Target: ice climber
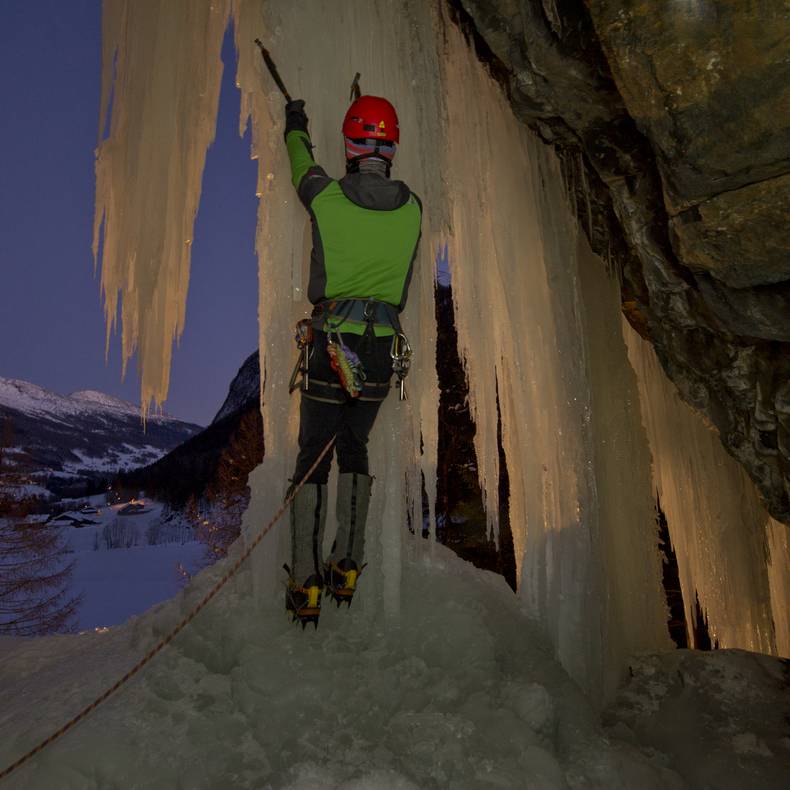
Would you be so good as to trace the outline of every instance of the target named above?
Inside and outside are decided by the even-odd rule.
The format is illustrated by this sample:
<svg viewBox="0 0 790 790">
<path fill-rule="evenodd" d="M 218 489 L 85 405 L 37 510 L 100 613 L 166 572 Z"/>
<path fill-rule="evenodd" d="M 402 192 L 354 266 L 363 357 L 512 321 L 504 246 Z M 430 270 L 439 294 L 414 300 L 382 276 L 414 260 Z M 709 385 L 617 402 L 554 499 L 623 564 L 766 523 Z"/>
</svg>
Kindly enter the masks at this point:
<svg viewBox="0 0 790 790">
<path fill-rule="evenodd" d="M 422 204 L 405 183 L 388 178 L 400 136 L 396 109 L 384 98 L 360 95 L 350 106 L 342 126 L 347 175 L 336 181 L 314 161 L 303 100 L 287 102 L 285 136 L 294 186 L 312 221 L 312 247 L 308 297 L 313 306 L 312 317 L 300 323 L 308 375 L 303 375 L 301 387 L 299 450 L 293 481 L 300 481 L 334 434 L 339 471 L 336 507 L 337 533 L 329 558 L 321 556 L 327 512 L 327 486 L 332 454 L 327 454 L 291 504 L 291 559 L 285 606 L 296 622 L 318 624 L 322 592 L 350 605 L 363 564 L 366 521 L 373 477 L 369 475 L 367 440 L 382 402 L 387 395 L 402 334 L 398 317 L 405 304 L 421 230 Z"/>
</svg>

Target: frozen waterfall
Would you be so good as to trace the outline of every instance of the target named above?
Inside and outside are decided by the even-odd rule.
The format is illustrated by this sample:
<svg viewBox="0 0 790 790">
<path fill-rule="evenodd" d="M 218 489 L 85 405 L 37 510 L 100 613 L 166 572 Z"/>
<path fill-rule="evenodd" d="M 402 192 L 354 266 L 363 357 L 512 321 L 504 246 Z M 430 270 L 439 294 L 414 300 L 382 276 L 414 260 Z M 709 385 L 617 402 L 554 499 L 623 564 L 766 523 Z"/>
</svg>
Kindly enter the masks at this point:
<svg viewBox="0 0 790 790">
<path fill-rule="evenodd" d="M 621 319 L 618 283 L 591 251 L 575 220 L 557 158 L 517 118 L 440 0 L 148 0 L 105 0 L 102 119 L 112 104 L 110 132 L 98 150 L 96 228 L 110 331 L 120 306 L 124 355 L 138 351 L 144 403 L 166 398 L 172 345 L 183 326 L 191 240 L 206 150 L 213 137 L 221 72 L 220 45 L 231 15 L 235 24 L 242 129 L 250 122 L 257 165 L 260 348 L 266 458 L 251 476 L 252 497 L 236 555 L 281 504 L 296 453 L 297 400 L 288 396 L 294 321 L 307 315 L 308 217 L 294 194 L 282 139 L 283 103 L 251 42 L 259 36 L 270 50 L 292 95 L 305 99 L 318 161 L 334 176 L 344 169 L 339 130 L 354 72 L 362 72 L 362 91 L 391 98 L 400 115 L 402 137 L 394 172 L 419 194 L 425 207 L 422 244 L 403 322 L 416 354 L 405 404 L 389 397 L 371 438 L 371 472 L 377 477 L 368 525 L 369 565 L 351 614 L 328 612 L 317 637 L 288 628 L 282 610 L 281 566 L 288 532 L 282 525 L 268 536 L 236 580 L 145 675 L 20 775 L 21 787 L 128 787 L 132 776 L 143 787 L 241 787 L 419 787 L 664 788 L 684 785 L 658 757 L 603 740 L 595 716 L 622 681 L 631 655 L 670 648 L 653 501 L 659 489 L 678 557 L 688 618 L 696 593 L 721 645 L 790 654 L 790 561 L 786 528 L 767 519 L 750 483 L 696 414 L 678 401 L 650 350 Z M 404 527 L 422 522 L 422 480 L 433 512 L 438 425 L 434 301 L 434 257 L 447 244 L 460 349 L 467 370 L 478 463 L 492 531 L 497 533 L 498 410 L 510 483 L 510 519 L 519 574 L 519 595 Z M 18 692 L 0 723 L 3 756 L 9 759 L 62 723 L 63 706 L 77 707 L 170 627 L 223 569 L 220 563 L 196 578 L 182 595 L 110 634 L 85 634 L 12 647 L 8 666 Z M 49 705 L 46 692 L 57 684 L 63 703 Z"/>
<path fill-rule="evenodd" d="M 416 353 L 408 403 L 386 402 L 372 438 L 371 467 L 378 480 L 372 506 L 370 596 L 397 622 L 400 596 L 400 559 L 409 536 L 402 525 L 421 522 L 422 479 L 433 510 L 437 422 L 433 291 L 434 255 L 447 244 L 460 348 L 467 372 L 479 470 L 493 533 L 497 533 L 498 407 L 511 488 L 509 506 L 522 598 L 531 615 L 541 622 L 565 668 L 601 702 L 619 682 L 627 655 L 668 645 L 654 509 L 656 489 L 667 504 L 670 532 L 678 550 L 688 621 L 697 594 L 720 644 L 788 653 L 787 600 L 788 555 L 785 528 L 769 522 L 747 478 L 721 453 L 717 438 L 671 394 L 671 386 L 620 320 L 618 287 L 578 229 L 555 155 L 514 117 L 503 93 L 477 60 L 443 3 L 400 0 L 334 3 L 323 0 L 219 0 L 199 12 L 189 3 L 106 1 L 103 116 L 112 95 L 111 133 L 98 152 L 97 223 L 105 217 L 102 274 L 110 317 L 115 313 L 114 295 L 120 291 L 125 350 L 140 346 L 144 399 L 165 397 L 172 339 L 183 322 L 191 233 L 206 147 L 213 136 L 221 36 L 232 14 L 235 24 L 242 127 L 253 124 L 253 157 L 258 161 L 261 371 L 266 458 L 252 476 L 253 499 L 244 524 L 249 537 L 280 503 L 294 459 L 297 401 L 287 395 L 293 323 L 308 313 L 306 294 L 309 220 L 292 190 L 282 137 L 282 99 L 250 42 L 260 36 L 274 55 L 291 94 L 306 99 L 317 158 L 332 174 L 343 170 L 338 124 L 346 108 L 351 77 L 360 70 L 364 91 L 389 96 L 400 111 L 403 135 L 395 170 L 422 197 L 426 210 L 421 252 L 404 321 Z M 274 590 L 284 549 L 281 529 L 254 558 L 254 583 L 259 595 Z M 733 504 L 716 508 L 702 502 L 722 502 L 723 489 L 732 492 Z M 684 473 L 679 458 L 691 445 L 692 462 Z M 679 443 L 678 416 L 689 422 Z"/>
</svg>

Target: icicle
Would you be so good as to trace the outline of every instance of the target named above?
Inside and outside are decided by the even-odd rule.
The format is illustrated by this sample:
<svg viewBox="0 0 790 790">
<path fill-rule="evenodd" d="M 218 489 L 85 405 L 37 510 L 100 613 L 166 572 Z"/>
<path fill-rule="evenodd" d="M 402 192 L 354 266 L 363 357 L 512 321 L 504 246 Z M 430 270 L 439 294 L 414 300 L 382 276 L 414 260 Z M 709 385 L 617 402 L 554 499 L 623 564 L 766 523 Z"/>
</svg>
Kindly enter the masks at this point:
<svg viewBox="0 0 790 790">
<path fill-rule="evenodd" d="M 774 626 L 777 654 L 784 657 L 790 657 L 790 608 L 787 603 L 790 599 L 790 530 L 786 525 L 770 519 L 767 525 L 769 558 L 768 565 L 768 572 L 771 601 L 771 609 Z"/>
<path fill-rule="evenodd" d="M 578 154 L 579 163 L 578 161 L 581 180 L 581 188 L 585 203 L 586 227 L 588 239 L 592 240 L 594 237 L 592 210 L 590 193 L 590 189 L 587 177 L 587 173 L 583 155 L 581 151 Z"/>
<path fill-rule="evenodd" d="M 143 416 L 152 400 L 159 406 L 167 395 L 173 342 L 183 332 L 194 221 L 199 202 L 206 151 L 213 140 L 222 72 L 220 50 L 230 8 L 229 0 L 195 3 L 188 0 L 153 0 L 143 3 L 126 0 L 105 0 L 103 7 L 103 40 L 100 136 L 96 161 L 96 204 L 93 245 L 94 260 L 101 258 L 101 282 L 107 325 L 107 348 L 120 305 L 123 369 L 137 350 Z M 110 102 L 113 108 L 108 138 L 101 139 Z"/>
<path fill-rule="evenodd" d="M 652 454 L 655 480 L 677 556 L 687 621 L 692 623 L 696 593 L 707 616 L 711 636 L 722 648 L 735 647 L 790 656 L 790 638 L 786 608 L 790 593 L 790 555 L 788 551 L 787 528 L 770 519 L 759 500 L 754 486 L 741 466 L 726 453 L 714 431 L 684 402 L 666 377 L 653 350 L 624 320 L 623 327 L 631 360 L 638 377 L 641 403 Z"/>
<path fill-rule="evenodd" d="M 502 438 L 510 480 L 510 521 L 521 584 L 520 593 L 532 614 L 543 623 L 564 665 L 581 685 L 605 697 L 613 689 L 627 654 L 668 644 L 645 435 L 641 425 L 636 384 L 621 336 L 618 288 L 578 231 L 558 159 L 515 117 L 505 97 L 474 56 L 455 27 L 448 22 L 442 63 L 447 113 L 443 173 L 450 214 L 448 237 L 457 330 L 470 384 L 469 402 L 476 425 L 475 445 L 489 519 L 494 526 L 498 509 L 497 384 L 502 424 Z M 576 182 L 575 161 L 570 160 L 566 172 Z"/>
</svg>

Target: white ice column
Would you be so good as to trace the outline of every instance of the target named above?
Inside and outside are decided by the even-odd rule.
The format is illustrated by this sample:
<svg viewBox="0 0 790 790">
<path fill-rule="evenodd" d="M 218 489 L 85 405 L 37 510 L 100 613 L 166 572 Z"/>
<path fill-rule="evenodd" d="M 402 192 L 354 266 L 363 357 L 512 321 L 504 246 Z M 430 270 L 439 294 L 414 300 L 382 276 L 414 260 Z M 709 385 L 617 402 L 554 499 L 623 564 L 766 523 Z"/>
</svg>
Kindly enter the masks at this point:
<svg viewBox="0 0 790 790">
<path fill-rule="evenodd" d="M 252 115 L 254 153 L 259 163 L 259 208 L 257 249 L 260 263 L 260 339 L 264 428 L 266 454 L 263 464 L 252 474 L 252 502 L 244 521 L 246 533 L 255 532 L 280 503 L 293 467 L 298 423 L 298 395 L 288 396 L 287 386 L 296 351 L 292 340 L 294 322 L 310 314 L 306 295 L 311 237 L 308 216 L 293 187 L 283 139 L 284 101 L 250 42 L 258 35 L 270 51 L 292 97 L 305 99 L 315 157 L 329 174 L 339 178 L 345 171 L 341 126 L 349 101 L 349 90 L 354 74 L 360 71 L 362 92 L 387 97 L 395 106 L 400 118 L 401 140 L 392 175 L 403 180 L 422 198 L 425 209 L 422 242 L 402 323 L 416 354 L 407 386 L 411 400 L 399 404 L 393 393 L 385 404 L 370 439 L 371 473 L 376 477 L 368 523 L 369 569 L 364 583 L 373 601 L 376 584 L 386 593 L 386 611 L 397 615 L 401 549 L 409 507 L 421 511 L 418 481 L 424 472 L 432 500 L 434 491 L 438 393 L 435 368 L 435 326 L 433 292 L 433 260 L 439 234 L 441 174 L 431 141 L 439 138 L 438 75 L 434 4 L 409 0 L 347 0 L 342 3 L 319 0 L 271 0 L 263 4 L 242 0 L 238 7 L 237 44 L 240 50 L 239 81 L 242 91 L 242 124 Z M 257 555 L 256 578 L 271 590 L 286 544 L 275 534 Z M 330 510 L 328 535 L 334 530 L 334 513 Z M 407 480 L 410 496 L 417 504 L 406 501 Z"/>
<path fill-rule="evenodd" d="M 722 647 L 735 647 L 790 656 L 787 609 L 790 598 L 790 559 L 786 527 L 771 519 L 760 501 L 753 483 L 740 465 L 727 454 L 715 432 L 700 415 L 683 402 L 663 372 L 653 349 L 624 321 L 623 331 L 638 379 L 643 414 L 651 448 L 655 482 L 667 520 L 678 563 L 687 621 L 691 625 L 695 616 L 695 595 L 708 621 L 710 636 Z"/>
<path fill-rule="evenodd" d="M 510 482 L 510 521 L 520 579 L 520 593 L 532 614 L 541 621 L 566 669 L 584 687 L 603 697 L 611 692 L 630 653 L 668 644 L 645 434 L 640 421 L 636 384 L 620 333 L 619 289 L 580 235 L 565 194 L 559 164 L 552 151 L 515 118 L 506 97 L 474 55 L 455 26 L 447 22 L 443 63 L 446 115 L 443 174 L 449 210 L 448 247 L 459 342 L 469 381 L 469 401 L 476 426 L 475 447 L 490 521 L 495 528 L 498 509 L 497 395 Z"/>
</svg>

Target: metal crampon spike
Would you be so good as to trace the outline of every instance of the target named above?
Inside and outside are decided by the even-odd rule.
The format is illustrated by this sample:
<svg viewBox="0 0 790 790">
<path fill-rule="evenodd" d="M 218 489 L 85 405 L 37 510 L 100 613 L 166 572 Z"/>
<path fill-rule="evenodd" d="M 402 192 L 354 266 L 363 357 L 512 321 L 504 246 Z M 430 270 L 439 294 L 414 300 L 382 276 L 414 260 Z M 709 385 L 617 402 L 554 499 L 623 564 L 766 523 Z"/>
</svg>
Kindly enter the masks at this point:
<svg viewBox="0 0 790 790">
<path fill-rule="evenodd" d="M 312 623 L 317 630 L 318 627 L 318 621 L 319 619 L 317 615 L 312 615 L 300 616 L 298 613 L 294 612 L 292 622 L 295 624 L 301 624 L 304 631 L 308 623 Z"/>
<path fill-rule="evenodd" d="M 342 594 L 337 591 L 330 588 L 328 591 L 328 595 L 331 595 L 332 599 L 337 604 L 338 610 L 344 602 L 350 607 L 352 599 L 353 593 L 349 594 Z"/>
</svg>

